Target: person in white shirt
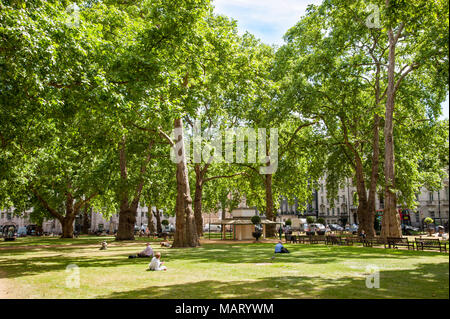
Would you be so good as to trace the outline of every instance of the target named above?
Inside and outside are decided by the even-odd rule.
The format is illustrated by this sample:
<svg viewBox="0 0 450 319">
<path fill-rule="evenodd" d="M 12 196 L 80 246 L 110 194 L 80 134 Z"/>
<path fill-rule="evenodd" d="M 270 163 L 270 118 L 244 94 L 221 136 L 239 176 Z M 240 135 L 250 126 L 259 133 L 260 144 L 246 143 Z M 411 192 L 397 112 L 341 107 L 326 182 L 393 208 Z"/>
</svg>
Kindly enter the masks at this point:
<svg viewBox="0 0 450 319">
<path fill-rule="evenodd" d="M 161 252 L 156 252 L 149 265 L 149 270 L 154 271 L 166 271 L 168 267 L 161 265 L 165 262 L 160 261 L 161 254 L 159 253 Z"/>
<path fill-rule="evenodd" d="M 153 250 L 150 245 L 150 243 L 148 243 L 147 242 L 146 247 L 144 250 L 137 254 L 138 257 L 146 258 L 147 257 L 152 257 L 153 255 Z"/>
<path fill-rule="evenodd" d="M 153 256 L 153 250 L 150 245 L 150 243 L 145 244 L 147 245 L 145 249 L 137 254 L 138 255 L 130 255 L 129 258 L 149 258 Z"/>
</svg>

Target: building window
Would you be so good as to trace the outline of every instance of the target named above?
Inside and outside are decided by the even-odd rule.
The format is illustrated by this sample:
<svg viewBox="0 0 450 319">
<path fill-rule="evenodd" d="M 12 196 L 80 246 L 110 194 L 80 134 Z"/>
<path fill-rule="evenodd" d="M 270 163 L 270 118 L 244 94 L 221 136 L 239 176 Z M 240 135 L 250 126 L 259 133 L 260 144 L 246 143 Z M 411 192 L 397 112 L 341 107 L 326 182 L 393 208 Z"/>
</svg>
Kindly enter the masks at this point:
<svg viewBox="0 0 450 319">
<path fill-rule="evenodd" d="M 141 213 L 141 217 L 144 217 L 145 215 L 146 214 L 142 211 Z"/>
<path fill-rule="evenodd" d="M 419 212 L 416 212 L 415 215 L 415 219 L 417 222 L 420 221 L 420 216 Z"/>
<path fill-rule="evenodd" d="M 323 196 L 321 196 L 321 203 L 322 205 L 324 201 L 323 200 Z"/>
<path fill-rule="evenodd" d="M 11 213 L 7 213 L 7 219 L 10 220 L 11 220 L 12 216 L 11 217 Z"/>
<path fill-rule="evenodd" d="M 449 187 L 445 187 L 445 196 L 446 200 L 449 200 Z"/>
<path fill-rule="evenodd" d="M 334 216 L 335 215 L 335 211 L 333 207 L 332 209 L 332 215 Z"/>
<path fill-rule="evenodd" d="M 340 213 L 340 208 L 337 208 L 337 215 L 341 214 Z"/>
<path fill-rule="evenodd" d="M 429 201 L 433 201 L 433 192 L 429 192 Z"/>
<path fill-rule="evenodd" d="M 346 198 L 344 194 L 342 197 L 343 203 L 347 202 L 346 201 Z"/>
<path fill-rule="evenodd" d="M 330 215 L 329 208 L 327 208 L 327 215 Z"/>
<path fill-rule="evenodd" d="M 433 218 L 435 218 L 435 214 L 434 211 L 430 211 L 429 213 L 431 218 L 435 219 Z"/>
</svg>

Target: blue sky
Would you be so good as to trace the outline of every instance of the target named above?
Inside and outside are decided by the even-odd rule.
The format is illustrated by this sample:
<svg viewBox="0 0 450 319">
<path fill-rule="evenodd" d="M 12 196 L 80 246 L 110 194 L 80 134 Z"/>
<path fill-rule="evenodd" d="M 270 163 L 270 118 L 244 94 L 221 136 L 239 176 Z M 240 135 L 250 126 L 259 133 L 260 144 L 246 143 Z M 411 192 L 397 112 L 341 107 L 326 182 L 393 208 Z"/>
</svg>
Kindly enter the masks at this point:
<svg viewBox="0 0 450 319">
<path fill-rule="evenodd" d="M 323 0 L 214 0 L 213 3 L 216 13 L 224 14 L 237 20 L 239 29 L 242 33 L 248 31 L 256 36 L 266 43 L 279 45 L 283 44 L 283 36 L 287 30 L 295 24 L 306 11 L 308 4 L 320 4 Z M 449 98 L 447 94 L 447 100 L 442 104 L 443 110 L 443 117 L 449 119 Z"/>
</svg>

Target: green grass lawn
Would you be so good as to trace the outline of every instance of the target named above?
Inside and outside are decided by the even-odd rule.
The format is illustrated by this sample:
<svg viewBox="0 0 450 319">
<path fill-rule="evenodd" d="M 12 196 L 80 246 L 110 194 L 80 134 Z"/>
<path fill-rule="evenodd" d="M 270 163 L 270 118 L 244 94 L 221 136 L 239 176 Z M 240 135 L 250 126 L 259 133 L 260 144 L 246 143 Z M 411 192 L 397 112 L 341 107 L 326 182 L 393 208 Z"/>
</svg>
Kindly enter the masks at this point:
<svg viewBox="0 0 450 319">
<path fill-rule="evenodd" d="M 356 247 L 342 247 L 319 245 L 285 245 L 292 254 L 278 255 L 272 260 L 274 245 L 265 243 L 253 244 L 205 244 L 199 248 L 172 249 L 160 248 L 158 242 L 152 241 L 152 248 L 162 253 L 162 259 L 168 268 L 167 272 L 155 272 L 145 271 L 150 259 L 128 259 L 127 256 L 143 249 L 146 238 L 141 238 L 136 242 L 115 243 L 112 237 L 82 237 L 72 240 L 62 240 L 58 238 L 19 238 L 14 243 L 0 242 L 0 276 L 9 288 L 9 297 L 24 298 L 216 298 L 449 298 L 449 256 L 443 253 Z M 80 288 L 66 288 L 66 279 L 69 274 L 65 268 L 70 264 L 77 264 L 80 274 Z M 367 266 L 377 266 L 380 271 L 380 288 L 366 288 L 366 278 L 368 274 Z M 105 239 L 110 243 L 107 251 L 99 251 L 99 243 Z M 56 245 L 51 248 L 43 245 Z"/>
</svg>

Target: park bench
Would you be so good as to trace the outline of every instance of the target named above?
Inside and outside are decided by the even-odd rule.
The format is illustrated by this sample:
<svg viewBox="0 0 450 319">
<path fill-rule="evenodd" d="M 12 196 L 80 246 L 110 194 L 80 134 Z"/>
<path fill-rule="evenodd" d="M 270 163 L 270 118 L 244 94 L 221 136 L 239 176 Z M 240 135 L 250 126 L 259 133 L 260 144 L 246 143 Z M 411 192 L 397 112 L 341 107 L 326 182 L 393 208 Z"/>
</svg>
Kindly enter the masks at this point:
<svg viewBox="0 0 450 319">
<path fill-rule="evenodd" d="M 311 236 L 310 239 L 310 243 L 313 244 L 326 243 L 326 236 L 322 235 L 317 235 L 319 236 Z"/>
<path fill-rule="evenodd" d="M 297 236 L 297 239 L 298 243 L 302 243 L 303 244 L 312 242 L 311 241 L 311 236 L 305 235 L 299 235 L 301 236 Z"/>
<path fill-rule="evenodd" d="M 356 235 L 358 236 L 346 236 L 349 238 L 355 243 L 363 243 L 365 239 L 364 237 L 360 236 Z"/>
<path fill-rule="evenodd" d="M 295 235 L 287 234 L 285 235 L 286 241 L 286 243 L 290 242 L 291 243 L 298 243 L 297 236 Z"/>
<path fill-rule="evenodd" d="M 292 234 L 285 233 L 285 239 L 286 243 L 291 242 L 292 236 Z"/>
<path fill-rule="evenodd" d="M 409 242 L 408 238 L 400 237 L 387 237 L 387 244 L 390 249 L 391 247 L 397 250 L 399 246 L 402 247 L 407 247 L 409 251 L 411 247 L 414 251 L 414 244 L 413 242 Z"/>
<path fill-rule="evenodd" d="M 447 252 L 447 244 L 446 242 L 442 242 L 438 239 L 427 239 L 417 238 L 415 239 L 417 250 L 422 249 L 420 250 L 429 249 L 439 249 L 440 252 L 444 251 Z"/>
<path fill-rule="evenodd" d="M 326 244 L 336 245 L 345 246 L 349 246 L 353 245 L 353 240 L 350 238 L 338 236 L 326 236 Z"/>
<path fill-rule="evenodd" d="M 384 245 L 385 249 L 386 248 L 387 242 L 384 238 L 377 237 L 379 238 L 366 238 L 362 240 L 362 243 L 364 247 L 372 247 L 375 245 Z"/>
</svg>

